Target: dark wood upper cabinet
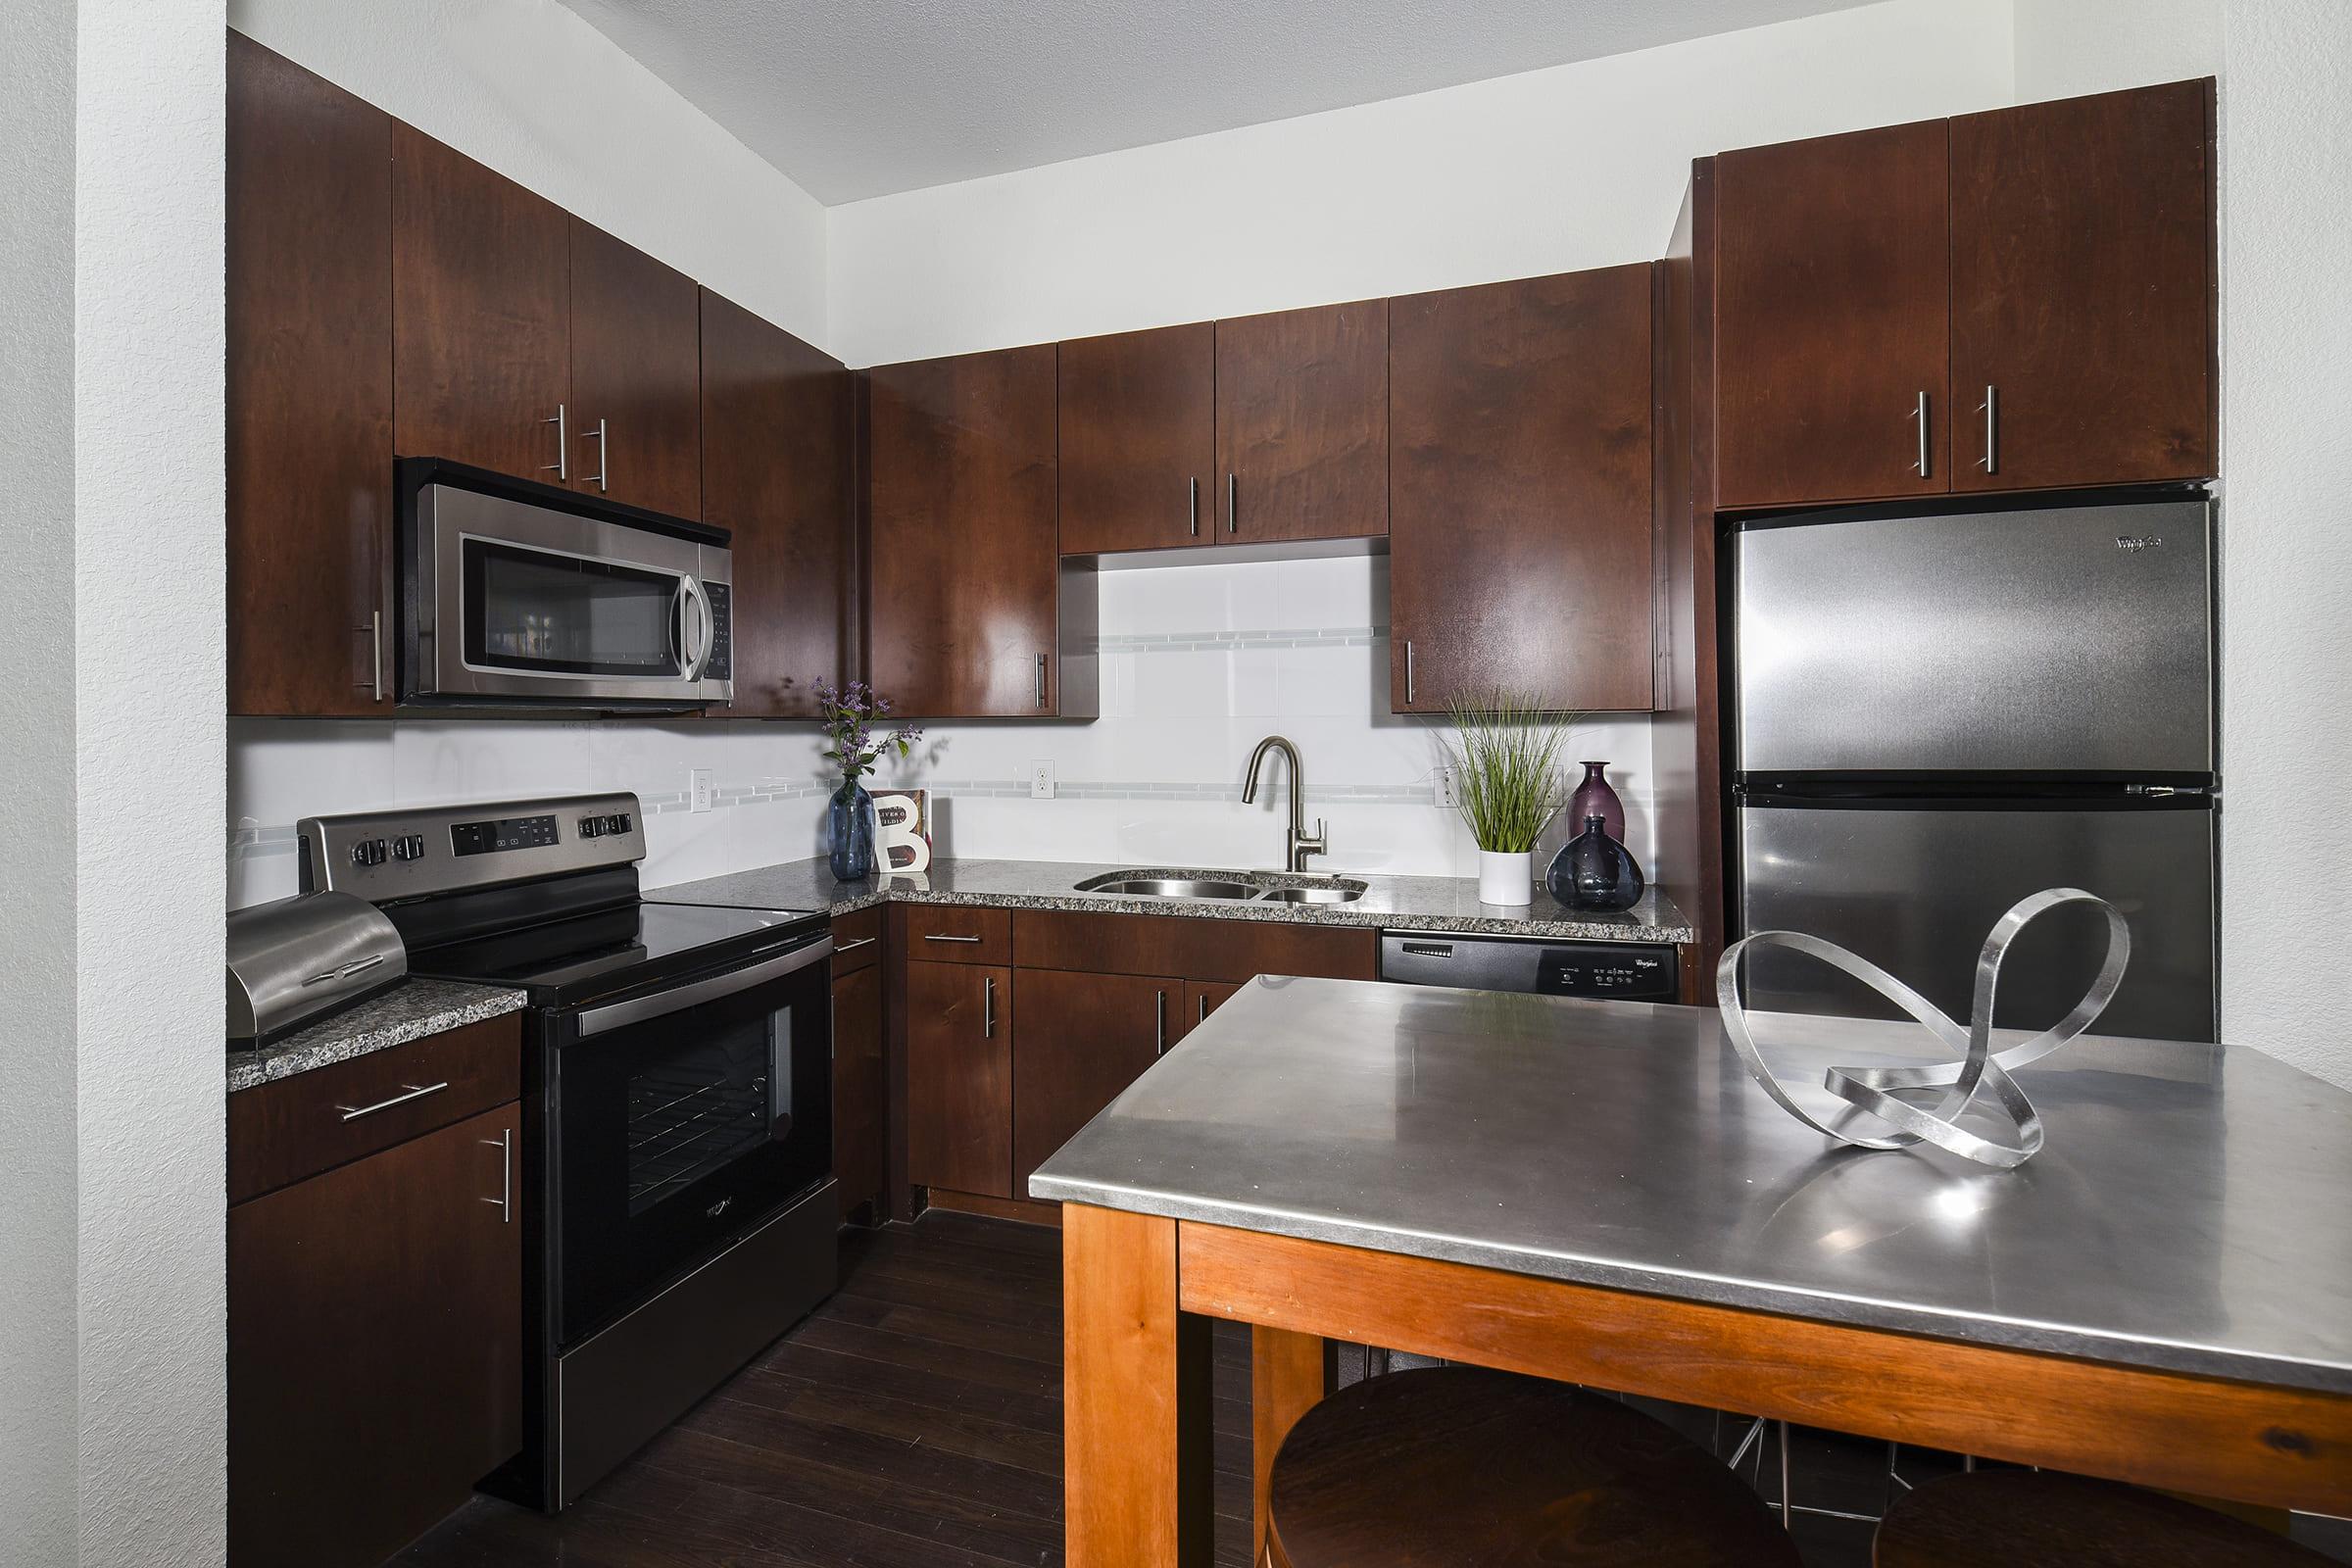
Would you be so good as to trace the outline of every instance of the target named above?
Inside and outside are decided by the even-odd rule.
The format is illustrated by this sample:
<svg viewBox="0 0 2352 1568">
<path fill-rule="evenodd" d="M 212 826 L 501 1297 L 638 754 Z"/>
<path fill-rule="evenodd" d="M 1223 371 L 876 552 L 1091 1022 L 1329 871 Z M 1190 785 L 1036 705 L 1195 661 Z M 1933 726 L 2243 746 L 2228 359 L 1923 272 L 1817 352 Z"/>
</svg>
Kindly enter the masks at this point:
<svg viewBox="0 0 2352 1568">
<path fill-rule="evenodd" d="M 1186 982 L 1178 978 L 1021 969 L 1014 972 L 1022 1025 L 1014 1045 L 1014 1112 L 1013 1192 L 1026 1197 L 1029 1175 L 1144 1072 L 1185 1033 Z"/>
<path fill-rule="evenodd" d="M 998 1198 L 1013 1197 L 1013 995 L 1009 968 L 952 962 L 912 961 L 906 963 L 905 1007 L 906 1179 L 912 1183 Z"/>
<path fill-rule="evenodd" d="M 1652 706 L 1651 267 L 1644 264 L 1396 298 L 1391 307 L 1394 457 L 1391 481 L 1392 710 L 1443 713 L 1449 699 L 1510 690 L 1561 709 L 1646 710 Z"/>
<path fill-rule="evenodd" d="M 1218 536 L 1215 436 L 1216 327 L 1211 321 L 1063 342 L 1059 346 L 1059 548 L 1064 555 L 1146 550 L 1211 542 Z"/>
<path fill-rule="evenodd" d="M 1715 279 L 1717 505 L 1729 509 L 1911 496 L 1949 490 L 1949 137 L 1941 121 L 1725 153 L 1716 160 L 1718 220 Z"/>
<path fill-rule="evenodd" d="M 854 455 L 851 376 L 840 363 L 716 293 L 702 291 L 702 488 L 704 519 L 732 531 L 735 698 L 730 714 L 754 716 L 814 717 L 812 679 L 846 680 L 855 665 L 855 572 L 852 550 Z"/>
<path fill-rule="evenodd" d="M 1065 692 L 1056 517 L 1057 354 L 1052 344 L 876 368 L 866 373 L 869 573 L 866 620 L 870 680 L 904 714 L 925 716 L 1092 716 L 1094 691 Z"/>
<path fill-rule="evenodd" d="M 1204 530 L 1210 517 L 1228 542 L 1260 542 L 1382 536 L 1389 532 L 1389 302 L 1383 299 L 1219 320 L 1214 324 L 1216 428 L 1215 506 L 1204 501 Z"/>
<path fill-rule="evenodd" d="M 569 476 L 571 455 L 559 435 L 558 413 L 567 403 L 570 220 L 561 209 L 403 122 L 393 123 L 394 447 L 401 456 L 449 458 L 516 476 L 554 482 Z"/>
<path fill-rule="evenodd" d="M 229 1560 L 256 1568 L 370 1568 L 465 1501 L 474 1485 L 521 1447 L 522 1271 L 518 1108 L 512 1102 L 233 1207 L 227 1212 L 228 1522 Z"/>
<path fill-rule="evenodd" d="M 388 116 L 236 32 L 227 37 L 226 177 L 226 445 L 228 709 L 238 714 L 344 716 L 379 712 L 392 694 L 392 443 L 391 121 Z"/>
<path fill-rule="evenodd" d="M 2217 472 L 2213 248 L 2213 83 L 2202 80 L 1995 111 L 1951 121 L 1951 178 L 1953 489 L 2018 489 L 2211 477 Z"/>
<path fill-rule="evenodd" d="M 677 516 L 697 519 L 702 509 L 701 358 L 698 288 L 693 280 L 575 217 L 569 220 L 569 356 L 567 415 L 570 481 L 574 489 Z"/>
</svg>

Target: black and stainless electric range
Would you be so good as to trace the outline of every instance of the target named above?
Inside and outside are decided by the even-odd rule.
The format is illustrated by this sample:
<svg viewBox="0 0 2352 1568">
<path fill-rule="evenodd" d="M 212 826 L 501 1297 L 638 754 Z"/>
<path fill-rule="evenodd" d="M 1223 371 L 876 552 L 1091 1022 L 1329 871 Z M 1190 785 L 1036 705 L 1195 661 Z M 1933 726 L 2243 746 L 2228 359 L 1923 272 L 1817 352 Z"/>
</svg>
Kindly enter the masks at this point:
<svg viewBox="0 0 2352 1568">
<path fill-rule="evenodd" d="M 299 823 L 303 888 L 346 890 L 376 904 L 402 933 L 412 974 L 522 989 L 528 994 L 524 1079 L 524 1451 L 489 1488 L 553 1511 L 570 1501 L 832 1292 L 838 1271 L 830 1115 L 830 933 L 825 913 L 647 903 L 638 894 L 645 840 L 637 798 L 618 793 L 311 818 Z"/>
</svg>

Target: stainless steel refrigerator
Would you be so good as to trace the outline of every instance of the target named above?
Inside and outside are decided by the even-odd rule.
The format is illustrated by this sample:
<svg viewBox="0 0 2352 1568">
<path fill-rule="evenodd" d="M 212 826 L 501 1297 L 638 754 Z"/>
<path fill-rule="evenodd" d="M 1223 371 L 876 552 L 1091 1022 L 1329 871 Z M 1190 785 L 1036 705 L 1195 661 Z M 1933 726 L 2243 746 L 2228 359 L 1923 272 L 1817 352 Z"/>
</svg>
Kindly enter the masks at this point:
<svg viewBox="0 0 2352 1568">
<path fill-rule="evenodd" d="M 1732 550 L 1736 929 L 1804 931 L 1845 946 L 1903 979 L 1960 1021 L 1968 1019 L 1976 956 L 1992 922 L 2020 897 L 2048 886 L 2080 886 L 2114 904 L 2131 927 L 2133 952 L 2124 984 L 2096 1031 L 2207 1041 L 2215 1035 L 2217 832 L 2213 525 L 2210 502 L 2188 493 L 1996 510 L 1845 511 L 1743 523 Z M 2103 920 L 2079 905 L 2049 912 L 2015 943 L 2002 971 L 1996 1022 L 2034 1029 L 2056 1021 L 2089 985 L 2104 946 Z M 1798 1011 L 1889 1012 L 1863 987 L 1784 950 L 1749 959 L 1748 1005 Z"/>
</svg>

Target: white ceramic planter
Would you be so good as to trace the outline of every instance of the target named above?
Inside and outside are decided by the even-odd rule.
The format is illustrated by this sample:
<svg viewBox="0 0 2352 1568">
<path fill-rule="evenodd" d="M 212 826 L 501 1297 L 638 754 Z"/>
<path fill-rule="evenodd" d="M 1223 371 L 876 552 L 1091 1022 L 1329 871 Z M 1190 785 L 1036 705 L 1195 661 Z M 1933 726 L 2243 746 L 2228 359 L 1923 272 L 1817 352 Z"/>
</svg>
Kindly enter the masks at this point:
<svg viewBox="0 0 2352 1568">
<path fill-rule="evenodd" d="M 1526 906 L 1532 905 L 1533 875 L 1533 852 L 1508 853 L 1481 851 L 1479 855 L 1479 896 L 1482 904 L 1508 906 Z"/>
</svg>

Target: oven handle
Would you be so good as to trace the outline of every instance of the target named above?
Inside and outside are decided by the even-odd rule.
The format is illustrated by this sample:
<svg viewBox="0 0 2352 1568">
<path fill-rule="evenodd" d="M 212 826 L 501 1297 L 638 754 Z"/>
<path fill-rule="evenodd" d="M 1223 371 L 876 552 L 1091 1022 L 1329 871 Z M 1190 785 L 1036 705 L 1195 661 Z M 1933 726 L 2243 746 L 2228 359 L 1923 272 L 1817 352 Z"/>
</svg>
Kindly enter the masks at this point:
<svg viewBox="0 0 2352 1568">
<path fill-rule="evenodd" d="M 830 956 L 834 946 L 829 934 L 789 953 L 756 964 L 656 994 L 581 1011 L 577 1019 L 577 1035 L 587 1037 L 687 1009 L 745 991 L 808 967 Z"/>
</svg>

